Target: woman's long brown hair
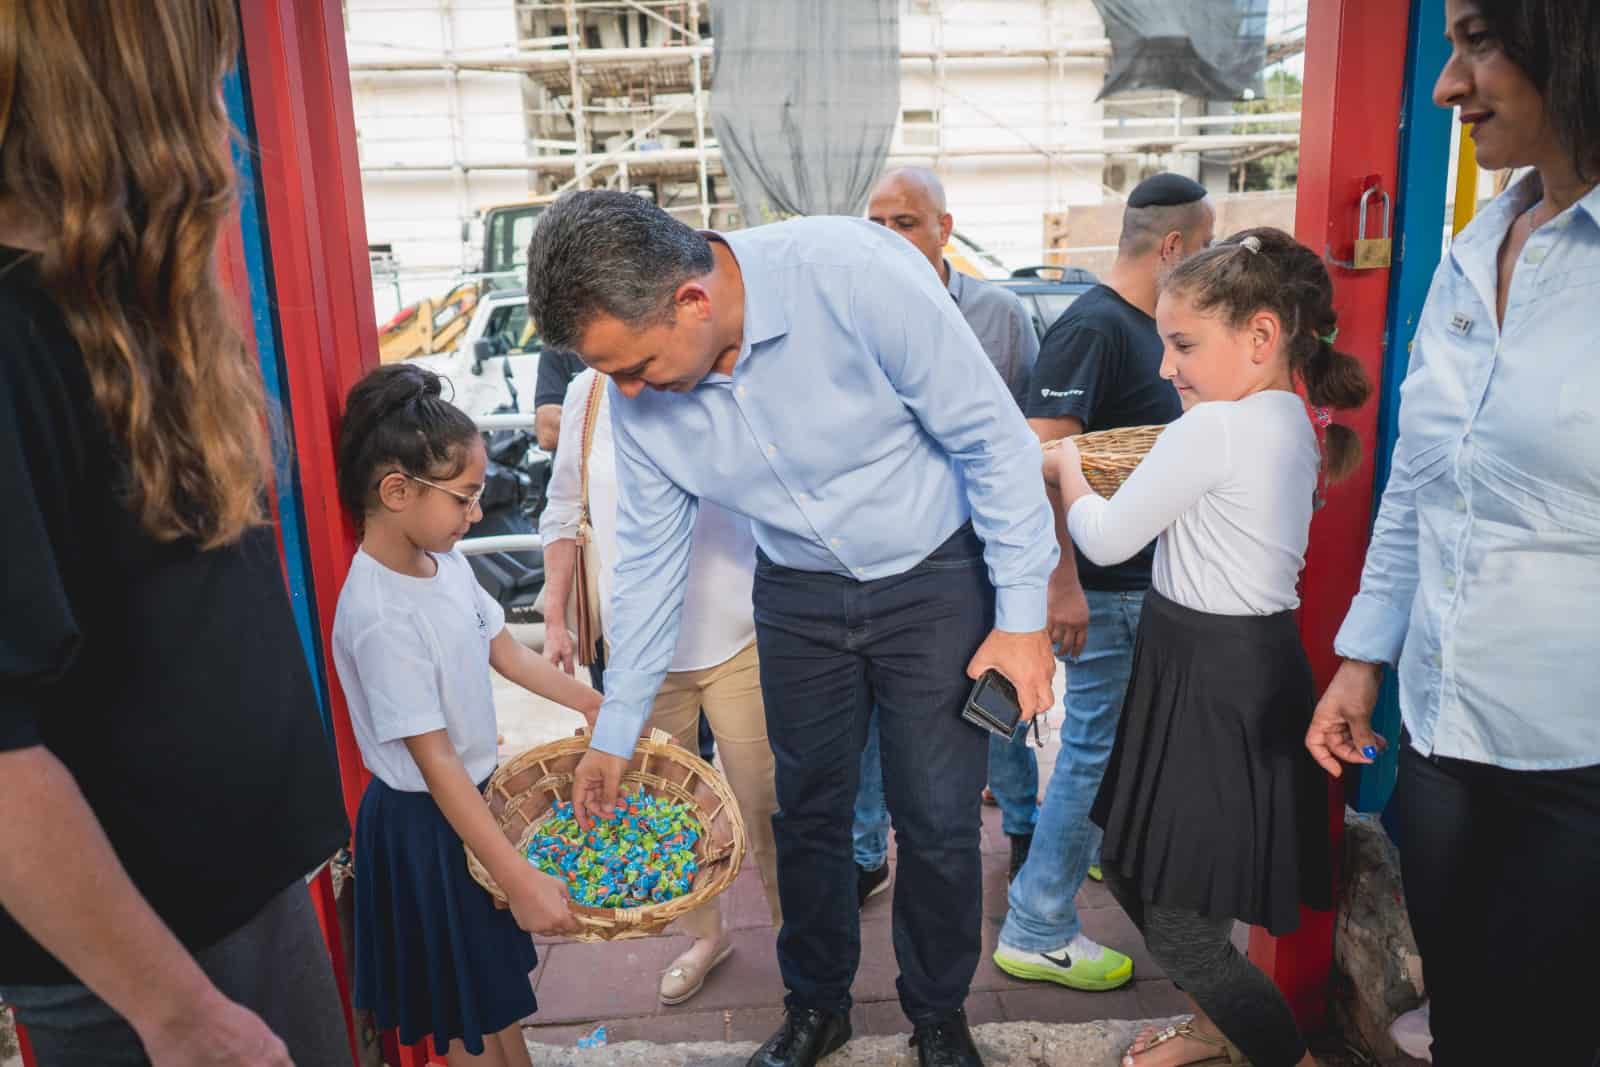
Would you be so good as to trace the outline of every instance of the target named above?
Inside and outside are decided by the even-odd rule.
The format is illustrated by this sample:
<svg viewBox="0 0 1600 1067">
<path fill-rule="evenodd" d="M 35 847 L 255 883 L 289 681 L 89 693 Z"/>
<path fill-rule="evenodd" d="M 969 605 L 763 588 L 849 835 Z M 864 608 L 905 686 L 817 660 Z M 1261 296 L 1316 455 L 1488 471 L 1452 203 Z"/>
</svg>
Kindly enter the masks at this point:
<svg viewBox="0 0 1600 1067">
<path fill-rule="evenodd" d="M 126 501 L 146 531 L 161 541 L 189 540 L 207 548 L 230 542 L 262 519 L 262 491 L 267 467 L 262 382 L 217 277 L 214 251 L 235 202 L 230 133 L 219 82 L 234 60 L 238 36 L 232 0 L 5 0 L 0 5 L 0 201 L 42 234 L 39 275 L 80 347 L 101 415 L 127 455 Z"/>
</svg>

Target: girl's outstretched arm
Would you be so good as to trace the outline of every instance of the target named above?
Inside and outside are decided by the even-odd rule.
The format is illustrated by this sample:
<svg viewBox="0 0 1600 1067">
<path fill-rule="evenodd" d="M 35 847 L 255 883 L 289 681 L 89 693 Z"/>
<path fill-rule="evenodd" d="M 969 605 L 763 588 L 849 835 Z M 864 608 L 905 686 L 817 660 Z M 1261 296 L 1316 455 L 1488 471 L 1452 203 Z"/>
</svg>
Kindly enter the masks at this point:
<svg viewBox="0 0 1600 1067">
<path fill-rule="evenodd" d="M 532 692 L 579 712 L 593 730 L 601 703 L 601 694 L 518 642 L 507 628 L 502 628 L 490 645 L 490 663 L 494 670 L 509 680 Z"/>
</svg>

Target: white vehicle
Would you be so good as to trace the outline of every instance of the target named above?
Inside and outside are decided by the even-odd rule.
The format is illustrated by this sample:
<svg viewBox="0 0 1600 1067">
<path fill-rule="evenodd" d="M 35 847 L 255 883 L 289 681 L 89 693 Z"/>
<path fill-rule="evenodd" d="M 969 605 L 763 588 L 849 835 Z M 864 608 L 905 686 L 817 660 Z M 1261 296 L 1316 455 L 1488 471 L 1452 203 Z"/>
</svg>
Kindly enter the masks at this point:
<svg viewBox="0 0 1600 1067">
<path fill-rule="evenodd" d="M 450 353 L 413 357 L 412 361 L 448 379 L 454 387 L 453 402 L 470 416 L 486 415 L 512 400 L 504 380 L 508 369 L 515 384 L 519 411 L 532 415 L 541 342 L 529 323 L 526 293 L 519 290 L 503 290 L 485 293 L 478 302 L 459 346 Z"/>
</svg>

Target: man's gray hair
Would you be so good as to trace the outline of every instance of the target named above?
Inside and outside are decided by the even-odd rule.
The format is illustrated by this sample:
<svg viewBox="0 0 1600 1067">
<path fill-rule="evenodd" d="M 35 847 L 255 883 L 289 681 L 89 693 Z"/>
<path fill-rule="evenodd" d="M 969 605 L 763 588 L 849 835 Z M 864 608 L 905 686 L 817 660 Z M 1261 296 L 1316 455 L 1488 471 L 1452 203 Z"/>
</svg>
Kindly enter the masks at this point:
<svg viewBox="0 0 1600 1067">
<path fill-rule="evenodd" d="M 529 313 L 547 347 L 574 350 L 582 332 L 600 313 L 611 316 L 640 329 L 671 317 L 673 295 L 683 282 L 712 272 L 714 261 L 708 238 L 639 196 L 613 190 L 571 191 L 543 212 L 529 244 L 527 285 Z"/>
</svg>

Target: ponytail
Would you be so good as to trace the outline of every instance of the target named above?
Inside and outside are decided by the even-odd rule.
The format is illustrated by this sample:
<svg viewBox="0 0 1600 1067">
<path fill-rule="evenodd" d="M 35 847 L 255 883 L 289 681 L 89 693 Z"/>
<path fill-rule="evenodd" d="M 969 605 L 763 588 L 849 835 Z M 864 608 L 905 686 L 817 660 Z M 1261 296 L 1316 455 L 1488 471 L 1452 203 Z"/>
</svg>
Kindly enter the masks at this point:
<svg viewBox="0 0 1600 1067">
<path fill-rule="evenodd" d="M 1336 350 L 1328 340 L 1318 337 L 1316 353 L 1302 365 L 1300 373 L 1308 399 L 1315 409 L 1349 409 L 1359 407 L 1369 396 L 1371 387 L 1363 367 L 1354 357 Z M 1362 444 L 1355 432 L 1348 427 L 1330 422 L 1323 430 L 1323 469 L 1325 482 L 1332 485 L 1355 471 L 1362 457 Z"/>
</svg>

